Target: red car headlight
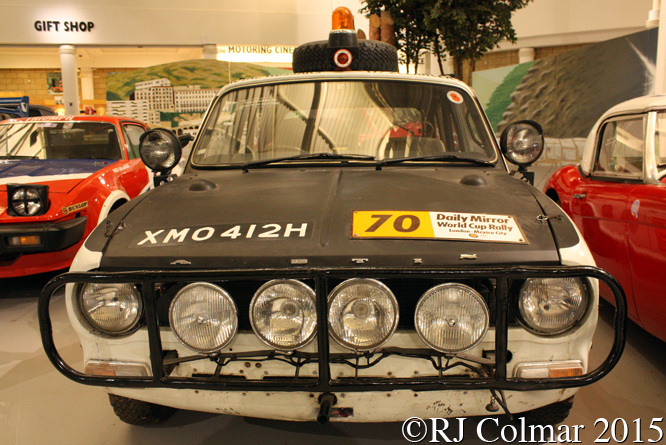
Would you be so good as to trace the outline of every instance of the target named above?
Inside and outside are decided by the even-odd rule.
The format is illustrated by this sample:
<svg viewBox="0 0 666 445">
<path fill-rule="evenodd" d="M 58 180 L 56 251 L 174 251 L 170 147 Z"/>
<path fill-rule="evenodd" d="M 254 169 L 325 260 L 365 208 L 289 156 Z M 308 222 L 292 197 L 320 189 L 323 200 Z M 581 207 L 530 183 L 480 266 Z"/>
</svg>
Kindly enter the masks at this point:
<svg viewBox="0 0 666 445">
<path fill-rule="evenodd" d="M 41 215 L 47 212 L 49 206 L 48 197 L 48 185 L 43 185 L 7 184 L 8 204 L 7 213 L 11 216 L 36 216 Z"/>
</svg>

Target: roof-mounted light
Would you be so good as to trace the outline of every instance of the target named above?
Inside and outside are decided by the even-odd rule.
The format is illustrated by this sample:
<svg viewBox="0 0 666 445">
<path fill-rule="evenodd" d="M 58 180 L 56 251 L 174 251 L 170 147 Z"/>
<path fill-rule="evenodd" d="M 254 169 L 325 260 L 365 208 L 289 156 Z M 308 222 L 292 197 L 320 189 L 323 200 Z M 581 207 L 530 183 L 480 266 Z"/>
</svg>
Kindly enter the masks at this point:
<svg viewBox="0 0 666 445">
<path fill-rule="evenodd" d="M 333 11 L 332 18 L 332 30 L 329 35 L 327 54 L 328 57 L 332 57 L 334 65 L 336 70 L 351 70 L 351 65 L 358 53 L 359 44 L 354 25 L 354 18 L 351 10 L 345 7 L 338 7 Z"/>
<path fill-rule="evenodd" d="M 354 22 L 354 18 L 352 13 L 350 9 L 342 6 L 335 9 L 332 14 L 332 30 L 355 30 Z"/>
</svg>

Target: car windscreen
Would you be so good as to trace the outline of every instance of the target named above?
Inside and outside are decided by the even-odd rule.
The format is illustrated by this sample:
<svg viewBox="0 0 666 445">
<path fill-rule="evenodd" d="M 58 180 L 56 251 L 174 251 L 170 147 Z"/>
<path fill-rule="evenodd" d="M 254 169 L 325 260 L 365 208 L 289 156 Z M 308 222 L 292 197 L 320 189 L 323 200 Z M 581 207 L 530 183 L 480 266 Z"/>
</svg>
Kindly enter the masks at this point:
<svg viewBox="0 0 666 445">
<path fill-rule="evenodd" d="M 474 100 L 463 90 L 444 85 L 398 81 L 336 81 L 271 84 L 233 90 L 218 99 L 210 112 L 191 161 L 193 165 L 209 166 L 235 164 L 319 153 L 372 156 L 376 160 L 448 155 L 494 162 L 498 156 L 482 116 Z"/>
<path fill-rule="evenodd" d="M 100 122 L 30 122 L 0 123 L 0 158 L 63 159 L 105 159 L 118 160 L 123 158 L 116 127 L 110 123 Z"/>
</svg>

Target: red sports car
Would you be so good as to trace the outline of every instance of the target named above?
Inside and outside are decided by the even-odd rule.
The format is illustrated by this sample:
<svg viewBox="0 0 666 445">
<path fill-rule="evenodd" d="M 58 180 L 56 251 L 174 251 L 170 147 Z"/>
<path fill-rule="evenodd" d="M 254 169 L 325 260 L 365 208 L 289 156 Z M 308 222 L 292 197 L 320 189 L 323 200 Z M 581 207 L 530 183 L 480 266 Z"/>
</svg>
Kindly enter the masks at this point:
<svg viewBox="0 0 666 445">
<path fill-rule="evenodd" d="M 581 164 L 576 166 L 566 166 L 555 172 L 546 184 L 544 191 L 564 209 L 582 233 L 599 267 L 611 272 L 620 282 L 626 293 L 629 316 L 647 331 L 666 342 L 666 299 L 665 295 L 666 251 L 666 96 L 645 96 L 622 103 L 607 111 L 594 126 L 588 138 Z"/>
<path fill-rule="evenodd" d="M 149 128 L 146 124 L 129 118 L 100 116 L 44 116 L 40 117 L 8 120 L 0 123 L 0 278 L 34 274 L 62 269 L 70 266 L 75 255 L 83 241 L 96 225 L 111 212 L 132 198 L 147 190 L 152 184 L 148 171 L 138 155 L 139 137 Z"/>
</svg>

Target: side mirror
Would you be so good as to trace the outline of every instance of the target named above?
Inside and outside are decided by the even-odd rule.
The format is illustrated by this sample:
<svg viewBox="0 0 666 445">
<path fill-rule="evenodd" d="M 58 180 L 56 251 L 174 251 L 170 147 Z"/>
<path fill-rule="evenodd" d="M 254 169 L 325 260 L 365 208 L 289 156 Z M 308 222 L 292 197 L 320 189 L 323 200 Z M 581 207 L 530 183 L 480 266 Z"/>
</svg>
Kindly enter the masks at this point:
<svg viewBox="0 0 666 445">
<path fill-rule="evenodd" d="M 159 128 L 147 131 L 140 136 L 140 141 L 139 148 L 140 156 L 145 165 L 155 172 L 165 173 L 171 170 L 179 162 L 182 155 L 182 147 L 177 137 L 171 132 L 165 129 Z"/>
<path fill-rule="evenodd" d="M 528 172 L 527 167 L 531 165 L 540 158 L 543 153 L 545 146 L 542 127 L 536 122 L 529 120 L 524 120 L 510 124 L 502 133 L 500 139 L 500 147 L 505 158 L 510 162 L 518 166 L 518 170 L 526 180 L 532 184 L 534 183 L 534 176 L 533 172 Z"/>
</svg>

